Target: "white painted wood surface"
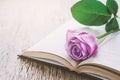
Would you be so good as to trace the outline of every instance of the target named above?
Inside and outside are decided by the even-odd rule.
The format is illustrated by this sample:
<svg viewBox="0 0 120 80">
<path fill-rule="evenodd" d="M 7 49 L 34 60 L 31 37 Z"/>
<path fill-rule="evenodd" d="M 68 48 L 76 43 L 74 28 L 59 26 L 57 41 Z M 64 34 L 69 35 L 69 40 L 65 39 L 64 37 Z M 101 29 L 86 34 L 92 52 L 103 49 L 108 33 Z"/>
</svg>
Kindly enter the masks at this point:
<svg viewBox="0 0 120 80">
<path fill-rule="evenodd" d="M 17 55 L 18 54 L 22 52 L 24 50 L 28 48 L 36 43 L 43 37 L 48 34 L 59 26 L 61 25 L 72 18 L 71 16 L 70 9 L 71 5 L 72 5 L 78 0 L 0 0 L 0 80 L 90 80 L 90 77 L 89 77 L 85 75 L 79 75 L 75 73 L 71 72 L 67 70 L 62 69 L 62 68 L 51 65 L 45 63 L 39 62 L 33 60 L 23 59 L 19 59 Z"/>
</svg>

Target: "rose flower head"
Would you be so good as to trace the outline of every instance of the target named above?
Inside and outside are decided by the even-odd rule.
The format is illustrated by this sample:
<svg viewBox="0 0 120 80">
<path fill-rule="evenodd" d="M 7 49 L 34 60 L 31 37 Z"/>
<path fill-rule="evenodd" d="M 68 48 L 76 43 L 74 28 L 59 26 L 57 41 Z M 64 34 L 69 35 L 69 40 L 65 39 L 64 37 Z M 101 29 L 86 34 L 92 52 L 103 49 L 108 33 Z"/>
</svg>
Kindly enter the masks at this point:
<svg viewBox="0 0 120 80">
<path fill-rule="evenodd" d="M 66 37 L 66 50 L 69 55 L 75 60 L 79 61 L 84 60 L 94 55 L 96 55 L 98 48 L 97 42 L 95 36 L 94 36 L 91 34 L 86 32 L 82 32 L 75 30 L 68 30 Z"/>
</svg>

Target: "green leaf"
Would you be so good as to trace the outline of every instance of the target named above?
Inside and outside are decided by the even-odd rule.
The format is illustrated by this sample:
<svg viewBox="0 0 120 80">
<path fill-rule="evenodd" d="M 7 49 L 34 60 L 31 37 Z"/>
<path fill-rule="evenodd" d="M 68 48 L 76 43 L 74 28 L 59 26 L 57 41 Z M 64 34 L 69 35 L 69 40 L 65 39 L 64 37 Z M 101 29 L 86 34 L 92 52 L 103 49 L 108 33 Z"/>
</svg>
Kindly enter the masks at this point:
<svg viewBox="0 0 120 80">
<path fill-rule="evenodd" d="M 107 23 L 105 28 L 106 32 L 109 32 L 113 30 L 114 31 L 119 30 L 119 25 L 116 18 L 113 18 Z"/>
<path fill-rule="evenodd" d="M 100 2 L 96 0 L 82 0 L 78 2 L 74 5 L 73 5 L 71 9 L 72 15 L 76 20 L 82 24 L 92 26 L 99 26 L 104 24 L 108 22 L 108 21 L 111 17 L 111 15 L 108 11 L 106 6 Z"/>
<path fill-rule="evenodd" d="M 118 11 L 118 5 L 116 1 L 114 0 L 107 0 L 106 6 L 108 7 L 109 11 L 115 15 L 116 15 L 116 14 Z"/>
</svg>

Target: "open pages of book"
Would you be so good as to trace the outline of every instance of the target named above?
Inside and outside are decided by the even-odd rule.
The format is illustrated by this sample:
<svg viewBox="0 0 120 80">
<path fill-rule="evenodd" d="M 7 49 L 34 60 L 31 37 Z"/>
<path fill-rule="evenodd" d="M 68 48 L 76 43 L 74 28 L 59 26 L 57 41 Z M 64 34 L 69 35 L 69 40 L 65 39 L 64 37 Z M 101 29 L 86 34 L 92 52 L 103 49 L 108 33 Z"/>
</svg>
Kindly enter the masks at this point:
<svg viewBox="0 0 120 80">
<path fill-rule="evenodd" d="M 99 44 L 98 54 L 94 57 L 92 57 L 82 62 L 78 65 L 78 72 L 82 72 L 89 73 L 101 76 L 107 78 L 109 78 L 111 80 L 119 80 L 120 78 L 120 63 L 119 65 L 120 60 L 119 56 L 120 56 L 120 32 L 115 32 L 117 33 L 114 33 L 106 37 L 102 42 L 102 43 Z"/>
<path fill-rule="evenodd" d="M 31 56 L 32 58 L 36 58 L 42 61 L 43 61 L 54 64 L 70 68 L 70 66 L 71 65 L 72 67 L 71 68 L 76 66 L 76 65 L 79 63 L 71 59 L 71 57 L 67 54 L 65 49 L 66 35 L 68 29 L 78 29 L 80 25 L 75 21 L 71 20 L 73 21 L 70 21 L 63 25 L 58 28 L 47 36 L 45 37 L 41 40 L 35 45 L 30 48 L 24 52 L 26 53 L 21 55 L 25 55 L 30 57 Z M 57 56 L 62 58 L 68 62 L 70 64 L 69 66 L 63 65 L 59 63 L 63 63 L 62 62 L 60 59 L 58 64 L 58 62 L 56 62 L 55 57 L 51 57 L 53 58 L 51 60 L 50 56 L 47 55 L 46 59 L 44 55 L 44 58 L 35 56 L 38 54 L 39 56 L 42 51 L 42 53 L 45 52 L 45 54 L 55 55 L 57 58 Z M 31 53 L 31 51 L 37 52 L 41 52 L 39 53 Z M 26 54 L 27 53 L 29 54 Z"/>
<path fill-rule="evenodd" d="M 97 34 L 98 36 L 101 32 L 102 30 L 103 32 L 103 28 L 99 28 L 93 27 L 89 28 L 85 26 L 80 24 L 74 20 L 71 20 L 69 21 L 65 24 L 60 27 L 53 32 L 47 36 L 45 37 L 37 43 L 37 44 L 25 51 L 25 54 L 21 54 L 24 55 L 31 57 L 30 56 L 33 58 L 36 58 L 42 61 L 44 61 L 50 63 L 57 64 L 57 65 L 61 65 L 62 64 L 59 64 L 60 62 L 63 63 L 59 60 L 59 62 L 58 64 L 56 61 L 55 58 L 56 57 L 50 58 L 51 57 L 47 55 L 42 57 L 45 57 L 43 58 L 38 57 L 36 56 L 42 55 L 39 53 L 43 52 L 42 53 L 55 55 L 62 58 L 72 66 L 71 69 L 73 66 L 74 70 L 75 68 L 80 62 L 78 62 L 72 59 L 71 58 L 68 54 L 65 49 L 66 38 L 66 34 L 68 30 L 74 30 L 87 31 L 96 36 Z M 65 66 L 66 67 L 70 68 L 70 66 Z M 63 66 L 65 65 L 63 65 L 61 66 Z M 46 60 L 45 58 L 46 57 Z"/>
<path fill-rule="evenodd" d="M 119 59 L 120 55 L 120 32 L 115 32 L 117 33 L 112 33 L 111 35 L 107 36 L 101 44 L 99 44 L 99 49 L 98 53 L 95 57 L 91 57 L 91 58 L 85 61 L 78 65 L 81 65 L 87 63 L 95 63 L 104 65 L 117 70 L 120 71 L 120 66 L 119 61 L 120 63 L 120 57 Z"/>
</svg>

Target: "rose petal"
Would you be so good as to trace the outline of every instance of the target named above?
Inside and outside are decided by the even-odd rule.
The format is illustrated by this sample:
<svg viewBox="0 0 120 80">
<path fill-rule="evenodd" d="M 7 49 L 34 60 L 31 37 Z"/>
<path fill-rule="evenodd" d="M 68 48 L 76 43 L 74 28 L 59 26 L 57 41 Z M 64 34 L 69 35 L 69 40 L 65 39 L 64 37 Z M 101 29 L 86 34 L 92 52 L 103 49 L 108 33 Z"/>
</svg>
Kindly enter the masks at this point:
<svg viewBox="0 0 120 80">
<path fill-rule="evenodd" d="M 90 34 L 83 34 L 85 35 L 81 35 L 81 39 L 87 44 L 88 47 L 89 45 L 88 50 L 88 51 L 90 54 L 94 52 L 97 46 L 97 44 L 96 40 L 94 36 Z"/>
</svg>

